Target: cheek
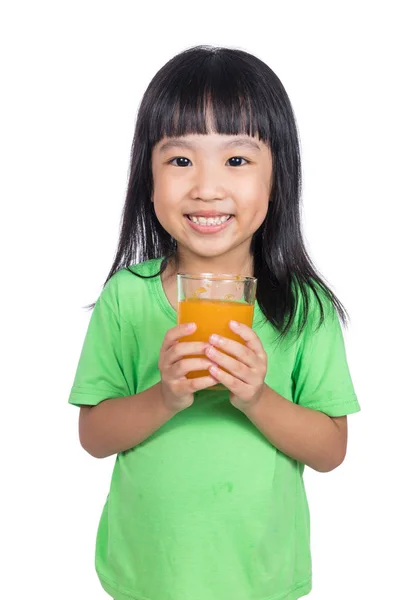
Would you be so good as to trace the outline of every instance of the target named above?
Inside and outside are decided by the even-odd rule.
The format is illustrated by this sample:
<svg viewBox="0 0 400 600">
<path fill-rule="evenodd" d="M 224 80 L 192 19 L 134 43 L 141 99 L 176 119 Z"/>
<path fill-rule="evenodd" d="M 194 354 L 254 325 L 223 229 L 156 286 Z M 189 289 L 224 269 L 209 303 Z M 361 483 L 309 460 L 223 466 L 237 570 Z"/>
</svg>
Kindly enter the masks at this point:
<svg viewBox="0 0 400 600">
<path fill-rule="evenodd" d="M 176 218 L 176 201 L 177 195 L 175 187 L 169 178 L 158 175 L 153 178 L 153 205 L 155 214 L 157 219 L 163 228 L 171 235 L 173 235 L 171 229 Z"/>
<path fill-rule="evenodd" d="M 164 230 L 168 232 L 171 235 L 173 235 L 172 231 L 173 227 L 173 223 L 171 219 L 171 212 L 166 204 L 155 195 L 153 204 L 154 208 L 154 212 L 157 220 Z"/>
<path fill-rule="evenodd" d="M 153 177 L 153 195 L 154 203 L 162 208 L 174 202 L 178 196 L 179 188 L 176 181 L 165 175 L 160 174 Z"/>
<path fill-rule="evenodd" d="M 267 174 L 262 171 L 251 171 L 249 170 L 246 176 L 243 176 L 231 182 L 238 193 L 239 192 L 243 197 L 243 194 L 248 194 L 252 199 L 256 196 L 268 196 L 270 185 L 270 179 Z"/>
<path fill-rule="evenodd" d="M 269 183 L 267 183 L 263 181 L 264 182 L 260 182 L 258 198 L 259 196 L 259 202 L 260 210 L 265 213 L 268 209 L 270 194 L 270 187 Z"/>
<path fill-rule="evenodd" d="M 166 186 L 166 183 L 161 176 L 154 176 L 153 179 L 153 198 L 154 208 L 157 216 L 162 213 L 165 206 L 168 202 L 168 199 L 170 195 Z"/>
<path fill-rule="evenodd" d="M 268 199 L 264 202 L 259 204 L 252 220 L 253 224 L 254 231 L 255 231 L 261 226 L 265 219 L 268 211 Z"/>
<path fill-rule="evenodd" d="M 251 221 L 252 227 L 255 231 L 261 226 L 265 219 L 268 211 L 269 203 L 269 198 L 270 194 L 269 187 L 264 181 L 260 181 L 252 188 L 252 196 L 248 198 L 248 205 L 251 203 L 253 210 L 248 212 L 252 214 Z"/>
<path fill-rule="evenodd" d="M 168 203 L 166 203 L 163 197 L 155 190 L 154 192 L 153 201 L 154 211 L 158 220 L 163 226 L 165 229 L 165 226 L 168 221 L 168 215 L 171 213 L 168 209 Z"/>
<path fill-rule="evenodd" d="M 241 204 L 243 204 L 249 208 L 252 207 L 252 211 L 246 211 L 249 217 L 251 212 L 253 216 L 261 214 L 265 217 L 268 207 L 270 192 L 269 182 L 267 182 L 263 179 L 259 178 L 250 178 L 247 182 L 243 181 L 239 189 L 236 186 L 236 193 L 240 194 Z"/>
</svg>

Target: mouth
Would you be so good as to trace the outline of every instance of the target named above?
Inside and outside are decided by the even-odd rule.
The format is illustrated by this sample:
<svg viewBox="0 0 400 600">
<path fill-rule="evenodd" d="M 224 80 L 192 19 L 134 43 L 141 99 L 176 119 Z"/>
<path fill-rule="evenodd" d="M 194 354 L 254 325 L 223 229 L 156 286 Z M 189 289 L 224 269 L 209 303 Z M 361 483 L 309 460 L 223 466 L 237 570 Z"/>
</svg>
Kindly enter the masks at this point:
<svg viewBox="0 0 400 600">
<path fill-rule="evenodd" d="M 185 215 L 186 218 L 190 225 L 192 229 L 201 233 L 216 233 L 226 228 L 230 223 L 233 219 L 233 215 L 227 215 L 229 214 L 215 216 L 211 217 L 207 217 L 199 215 L 191 214 L 193 215 Z"/>
<path fill-rule="evenodd" d="M 211 216 L 207 216 L 191 214 L 186 216 L 189 220 L 197 224 L 209 226 L 221 225 L 233 216 L 229 214 L 223 214 Z"/>
</svg>

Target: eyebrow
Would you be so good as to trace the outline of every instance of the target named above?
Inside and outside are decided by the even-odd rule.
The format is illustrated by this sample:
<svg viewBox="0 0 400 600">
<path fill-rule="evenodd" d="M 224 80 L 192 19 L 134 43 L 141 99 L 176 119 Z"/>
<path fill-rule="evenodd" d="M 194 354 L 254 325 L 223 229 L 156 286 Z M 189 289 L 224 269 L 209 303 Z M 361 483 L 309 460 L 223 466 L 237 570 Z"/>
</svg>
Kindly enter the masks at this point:
<svg viewBox="0 0 400 600">
<path fill-rule="evenodd" d="M 164 153 L 173 148 L 180 148 L 192 150 L 196 150 L 197 144 L 181 138 L 171 138 L 161 145 L 159 149 L 159 153 Z M 221 144 L 221 148 L 240 147 L 246 148 L 254 150 L 261 151 L 260 147 L 254 140 L 247 138 L 240 137 Z"/>
</svg>

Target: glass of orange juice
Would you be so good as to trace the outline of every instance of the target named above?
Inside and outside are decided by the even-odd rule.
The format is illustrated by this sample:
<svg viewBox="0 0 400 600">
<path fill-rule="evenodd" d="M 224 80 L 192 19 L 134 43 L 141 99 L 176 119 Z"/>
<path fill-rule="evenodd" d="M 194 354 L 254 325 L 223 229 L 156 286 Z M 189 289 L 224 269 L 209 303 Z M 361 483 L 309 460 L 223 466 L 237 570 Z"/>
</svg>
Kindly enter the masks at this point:
<svg viewBox="0 0 400 600">
<path fill-rule="evenodd" d="M 244 344 L 243 340 L 229 328 L 229 321 L 234 320 L 252 327 L 256 294 L 257 279 L 253 277 L 248 277 L 232 274 L 213 274 L 203 273 L 199 274 L 179 273 L 177 277 L 178 297 L 178 324 L 193 322 L 198 326 L 194 333 L 184 337 L 181 341 L 198 341 L 207 342 L 212 334 L 216 334 Z M 188 379 L 209 375 L 208 371 L 194 371 L 187 374 Z"/>
</svg>

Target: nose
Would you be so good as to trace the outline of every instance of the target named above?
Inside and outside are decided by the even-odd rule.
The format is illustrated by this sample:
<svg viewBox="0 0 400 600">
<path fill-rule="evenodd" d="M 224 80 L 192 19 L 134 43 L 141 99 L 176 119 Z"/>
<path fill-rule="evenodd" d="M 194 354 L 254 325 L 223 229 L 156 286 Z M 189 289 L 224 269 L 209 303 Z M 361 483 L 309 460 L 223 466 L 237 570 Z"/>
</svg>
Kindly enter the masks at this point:
<svg viewBox="0 0 400 600">
<path fill-rule="evenodd" d="M 226 195 L 226 190 L 222 181 L 222 175 L 218 169 L 209 166 L 206 168 L 196 169 L 196 171 L 193 175 L 193 179 L 190 194 L 191 199 L 198 199 L 206 201 L 210 201 L 218 199 L 223 199 Z"/>
</svg>

